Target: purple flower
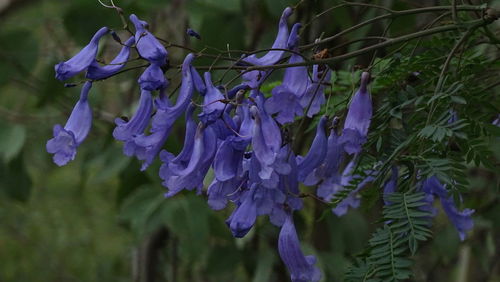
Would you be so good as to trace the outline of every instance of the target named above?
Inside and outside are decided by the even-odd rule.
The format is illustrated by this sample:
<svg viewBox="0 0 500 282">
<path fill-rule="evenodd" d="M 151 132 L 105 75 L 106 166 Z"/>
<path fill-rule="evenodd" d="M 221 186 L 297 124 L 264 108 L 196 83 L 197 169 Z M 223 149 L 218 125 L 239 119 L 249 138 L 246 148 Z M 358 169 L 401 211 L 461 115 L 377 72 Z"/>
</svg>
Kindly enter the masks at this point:
<svg viewBox="0 0 500 282">
<path fill-rule="evenodd" d="M 289 36 L 288 27 L 287 21 L 289 17 L 293 12 L 292 8 L 287 7 L 283 12 L 279 22 L 278 29 L 278 33 L 274 42 L 271 49 L 286 49 Z M 272 50 L 265 55 L 259 58 L 257 58 L 256 54 L 251 55 L 244 58 L 243 61 L 247 62 L 254 65 L 266 66 L 271 65 L 275 63 L 280 59 L 284 52 L 283 50 Z"/>
<path fill-rule="evenodd" d="M 390 179 L 385 183 L 383 191 L 384 200 L 384 204 L 386 205 L 390 205 L 392 203 L 385 199 L 385 197 L 393 193 L 397 190 L 398 173 L 398 169 L 397 166 L 393 166 L 392 169 L 392 173 Z"/>
<path fill-rule="evenodd" d="M 325 133 L 325 129 L 327 118 L 323 115 L 317 125 L 316 135 L 312 143 L 309 151 L 305 157 L 298 160 L 298 179 L 303 182 L 309 174 L 321 164 L 325 158 L 327 151 L 327 138 Z"/>
<path fill-rule="evenodd" d="M 274 42 L 271 49 L 286 49 L 288 41 L 289 35 L 288 27 L 287 22 L 288 17 L 292 14 L 293 10 L 288 6 L 283 12 L 279 22 L 278 29 L 278 33 Z M 280 60 L 285 50 L 271 50 L 263 56 L 258 59 L 256 54 L 245 57 L 242 61 L 255 65 L 264 66 L 268 66 L 274 64 Z M 242 77 L 251 88 L 256 88 L 264 81 L 269 72 L 256 70 L 255 71 L 245 72 Z"/>
<path fill-rule="evenodd" d="M 167 61 L 167 52 L 163 45 L 145 28 L 148 26 L 147 22 L 140 20 L 136 15 L 132 14 L 129 17 L 134 25 L 136 30 L 135 37 L 136 47 L 138 52 L 141 57 L 147 60 L 152 64 L 155 64 L 160 67 L 166 65 Z"/>
<path fill-rule="evenodd" d="M 325 103 L 325 98 L 324 93 L 325 83 L 330 81 L 331 75 L 331 71 L 327 66 L 322 66 L 314 65 L 313 68 L 312 82 L 308 84 L 307 88 L 300 98 L 300 103 L 303 108 L 307 110 L 306 116 L 311 117 L 319 112 L 321 105 Z"/>
<path fill-rule="evenodd" d="M 216 151 L 217 143 L 216 137 L 213 131 L 210 127 L 206 127 L 200 123 L 196 132 L 191 156 L 188 163 L 184 166 L 177 164 L 172 164 L 169 159 L 163 160 L 164 162 L 160 169 L 160 177 L 164 180 L 162 184 L 169 189 L 165 196 L 170 197 L 184 189 L 191 190 L 196 189 L 200 194 L 203 184 L 203 180 L 213 160 Z"/>
<path fill-rule="evenodd" d="M 243 177 L 237 177 L 224 181 L 220 181 L 215 178 L 214 179 L 208 188 L 207 192 L 208 196 L 208 203 L 210 207 L 214 210 L 220 210 L 226 207 L 229 200 L 235 200 L 240 197 L 240 193 L 237 192 L 242 190 L 241 188 L 246 182 L 247 178 Z"/>
<path fill-rule="evenodd" d="M 261 165 L 261 171 L 259 174 L 262 179 L 269 179 L 273 170 L 272 167 L 276 159 L 276 157 L 279 152 L 281 145 L 281 133 L 279 128 L 271 116 L 268 115 L 263 107 L 263 97 L 261 96 L 256 97 L 257 106 L 252 106 L 251 111 L 255 119 L 255 124 L 253 130 L 252 146 L 255 154 Z"/>
<path fill-rule="evenodd" d="M 209 72 L 205 72 L 204 77 L 205 78 L 206 92 L 204 97 L 203 110 L 199 117 L 201 121 L 208 124 L 213 122 L 220 117 L 225 108 L 225 104 L 219 101 L 226 99 L 219 90 L 219 89 L 214 86 L 211 79 L 211 75 Z"/>
<path fill-rule="evenodd" d="M 100 80 L 111 76 L 115 74 L 120 71 L 124 67 L 126 63 L 129 58 L 131 46 L 135 43 L 135 37 L 130 37 L 125 43 L 118 55 L 107 65 L 102 66 L 94 59 L 93 63 L 88 67 L 86 75 L 87 78 L 93 80 Z"/>
<path fill-rule="evenodd" d="M 361 78 L 361 84 L 359 89 L 355 94 L 351 101 L 345 122 L 342 137 L 342 143 L 344 143 L 344 150 L 349 154 L 357 153 L 361 152 L 361 147 L 366 141 L 367 134 L 372 115 L 372 103 L 370 94 L 367 89 L 367 85 L 370 79 L 370 74 L 367 72 L 363 72 Z"/>
<path fill-rule="evenodd" d="M 492 122 L 493 125 L 498 126 L 500 127 L 500 114 L 498 114 L 496 119 Z"/>
<path fill-rule="evenodd" d="M 339 183 L 340 177 L 339 167 L 343 160 L 344 156 L 343 148 L 339 141 L 339 137 L 334 129 L 331 129 L 327 142 L 327 153 L 324 162 L 311 173 L 307 177 L 304 181 L 304 184 L 312 186 L 317 184 L 321 181 L 318 187 L 317 194 L 318 196 L 323 198 L 328 201 L 330 200 L 331 196 L 334 192 L 334 184 Z M 335 124 L 338 119 L 334 119 Z"/>
<path fill-rule="evenodd" d="M 99 29 L 96 33 L 92 38 L 88 45 L 83 48 L 80 52 L 73 57 L 67 61 L 58 63 L 55 67 L 56 74 L 56 78 L 62 81 L 72 77 L 81 72 L 87 69 L 94 61 L 97 53 L 99 40 L 108 33 L 109 29 L 106 27 L 102 27 L 104 28 Z"/>
<path fill-rule="evenodd" d="M 472 229 L 474 225 L 471 215 L 474 213 L 474 209 L 465 209 L 459 212 L 454 203 L 453 198 L 451 196 L 447 198 L 440 198 L 441 204 L 448 218 L 458 231 L 460 239 L 463 241 L 466 237 L 466 232 Z"/>
<path fill-rule="evenodd" d="M 168 85 L 168 83 L 160 66 L 155 63 L 153 63 L 145 69 L 145 70 L 139 78 L 138 82 L 141 88 L 145 90 L 152 91 L 166 88 Z"/>
<path fill-rule="evenodd" d="M 132 156 L 134 152 L 135 146 L 134 139 L 137 135 L 142 134 L 148 125 L 151 117 L 152 109 L 152 100 L 151 93 L 146 90 L 142 90 L 138 108 L 134 115 L 129 121 L 125 121 L 120 118 L 115 119 L 115 124 L 118 126 L 114 129 L 113 133 L 114 139 L 125 142 L 124 149 L 124 154 L 128 156 Z"/>
<path fill-rule="evenodd" d="M 449 196 L 449 193 L 436 176 L 433 176 L 423 181 L 422 186 L 422 191 L 431 196 L 436 195 L 440 198 L 441 204 L 448 218 L 458 231 L 460 239 L 463 240 L 465 239 L 467 231 L 473 228 L 473 221 L 471 216 L 475 211 L 471 209 L 465 209 L 460 212 L 455 205 L 452 196 Z M 427 200 L 432 204 L 432 198 L 429 197 Z"/>
<path fill-rule="evenodd" d="M 165 95 L 160 95 L 160 97 L 155 100 L 156 112 L 152 119 L 151 130 L 149 135 L 141 134 L 134 138 L 135 145 L 136 147 L 133 154 L 140 160 L 144 160 L 141 170 L 145 170 L 157 156 L 169 135 L 173 125 L 178 118 L 182 115 L 190 103 L 194 88 L 191 69 L 191 63 L 194 58 L 194 54 L 188 54 L 183 62 L 182 71 L 182 83 L 176 103 L 173 107 L 171 105 L 168 99 Z"/>
<path fill-rule="evenodd" d="M 53 161 L 59 166 L 63 166 L 75 158 L 76 152 L 79 145 L 81 144 L 88 134 L 90 130 L 92 122 L 92 111 L 88 102 L 88 94 L 92 84 L 91 82 L 86 82 L 83 86 L 81 91 L 80 98 L 73 109 L 69 118 L 64 127 L 58 124 L 53 127 L 53 138 L 49 140 L 46 145 L 47 152 L 54 154 Z"/>
<path fill-rule="evenodd" d="M 297 234 L 293 221 L 292 215 L 289 213 L 280 231 L 278 243 L 278 250 L 281 258 L 287 267 L 291 275 L 291 282 L 307 282 L 311 281 L 315 282 L 321 280 L 321 274 L 318 268 L 313 265 L 316 263 L 316 259 L 313 255 L 305 256 L 301 250 Z"/>
<path fill-rule="evenodd" d="M 197 92 L 201 95 L 205 95 L 206 91 L 206 87 L 203 80 L 196 69 L 193 67 L 191 67 L 191 73 L 194 85 Z"/>
<path fill-rule="evenodd" d="M 190 28 L 187 28 L 186 34 L 189 36 L 197 38 L 199 41 L 201 38 L 201 37 L 197 32 Z"/>
<path fill-rule="evenodd" d="M 304 65 L 297 67 L 291 67 L 286 69 L 283 79 L 282 84 L 275 87 L 272 91 L 272 96 L 265 102 L 266 110 L 271 114 L 277 114 L 276 121 L 282 124 L 293 122 L 296 116 L 300 116 L 303 115 L 303 109 L 300 103 L 300 99 L 304 94 L 311 82 L 309 78 L 307 69 Z M 293 26 L 289 40 L 289 48 L 291 49 L 296 47 L 290 45 L 298 43 L 297 31 L 300 26 L 299 22 Z M 289 60 L 290 64 L 302 62 L 304 61 L 300 55 L 293 53 Z"/>
</svg>

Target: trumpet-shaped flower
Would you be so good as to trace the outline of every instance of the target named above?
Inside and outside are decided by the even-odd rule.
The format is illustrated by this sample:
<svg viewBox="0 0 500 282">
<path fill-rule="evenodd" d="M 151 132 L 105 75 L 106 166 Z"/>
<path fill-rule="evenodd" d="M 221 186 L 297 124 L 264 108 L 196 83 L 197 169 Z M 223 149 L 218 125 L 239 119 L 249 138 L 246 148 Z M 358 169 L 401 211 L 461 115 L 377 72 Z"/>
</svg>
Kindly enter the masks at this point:
<svg viewBox="0 0 500 282">
<path fill-rule="evenodd" d="M 119 72 L 124 67 L 128 60 L 130 55 L 130 49 L 135 42 L 135 37 L 130 37 L 125 43 L 118 55 L 107 65 L 101 66 L 95 59 L 93 62 L 87 69 L 86 77 L 92 80 L 100 80 L 111 76 Z"/>
<path fill-rule="evenodd" d="M 194 58 L 194 54 L 188 54 L 183 62 L 182 71 L 182 83 L 177 100 L 174 106 L 171 105 L 167 97 L 162 95 L 155 100 L 156 112 L 152 119 L 151 130 L 150 128 L 151 135 L 141 134 L 134 138 L 135 145 L 136 147 L 133 154 L 137 156 L 138 160 L 144 160 L 141 170 L 145 170 L 153 161 L 157 156 L 169 135 L 173 125 L 177 119 L 181 116 L 188 106 L 190 102 L 194 90 L 194 86 L 191 69 L 191 64 Z"/>
<path fill-rule="evenodd" d="M 325 128 L 327 119 L 324 115 L 318 123 L 315 137 L 312 143 L 309 151 L 305 157 L 298 160 L 298 177 L 299 181 L 304 182 L 307 176 L 322 163 L 325 158 L 327 151 L 327 138 L 325 132 Z"/>
<path fill-rule="evenodd" d="M 63 166 L 75 158 L 78 146 L 84 141 L 90 130 L 92 122 L 92 111 L 89 105 L 88 98 L 88 94 L 92 85 L 92 82 L 86 82 L 82 88 L 79 101 L 76 104 L 71 113 L 71 114 L 64 127 L 58 124 L 53 127 L 53 138 L 49 140 L 46 145 L 46 148 L 49 153 L 54 154 L 53 159 L 58 166 Z"/>
<path fill-rule="evenodd" d="M 307 111 L 306 116 L 311 117 L 319 112 L 321 105 L 325 103 L 325 94 L 324 96 L 325 83 L 329 82 L 331 78 L 331 71 L 328 67 L 315 65 L 313 67 L 312 82 L 308 84 L 307 88 L 300 98 L 300 103 L 303 108 Z"/>
<path fill-rule="evenodd" d="M 107 27 L 102 27 L 104 28 L 99 29 L 88 44 L 77 54 L 67 61 L 58 63 L 55 67 L 56 74 L 56 78 L 62 81 L 66 80 L 87 69 L 95 60 L 97 53 L 99 40 L 110 31 Z"/>
<path fill-rule="evenodd" d="M 361 78 L 361 84 L 359 89 L 355 94 L 351 101 L 345 122 L 342 137 L 342 142 L 344 145 L 344 149 L 348 154 L 352 154 L 361 152 L 361 146 L 365 143 L 372 115 L 372 103 L 370 94 L 367 88 L 370 78 L 370 74 L 367 72 L 363 72 Z"/>
<path fill-rule="evenodd" d="M 152 91 L 165 88 L 169 85 L 167 81 L 160 66 L 155 63 L 153 63 L 145 69 L 145 70 L 139 78 L 138 82 L 141 88 L 145 90 Z"/>
<path fill-rule="evenodd" d="M 114 139 L 125 142 L 124 149 L 124 155 L 131 156 L 134 152 L 135 144 L 134 139 L 137 135 L 142 134 L 148 125 L 151 117 L 152 109 L 152 100 L 151 93 L 146 90 L 142 90 L 138 108 L 134 115 L 129 121 L 125 121 L 120 118 L 115 119 L 115 124 L 118 126 L 114 129 L 113 133 Z"/>
<path fill-rule="evenodd" d="M 155 64 L 160 67 L 166 65 L 167 61 L 167 52 L 164 46 L 157 40 L 155 36 L 150 33 L 147 29 L 148 24 L 144 21 L 140 20 L 136 15 L 132 14 L 129 17 L 134 25 L 136 30 L 135 37 L 136 47 L 138 52 L 141 57 L 147 60 L 152 64 Z"/>
<path fill-rule="evenodd" d="M 214 86 L 211 79 L 211 75 L 209 72 L 205 72 L 204 77 L 205 78 L 206 92 L 204 96 L 204 101 L 202 113 L 199 116 L 201 121 L 208 124 L 213 122 L 220 117 L 225 108 L 225 104 L 220 102 L 226 98 L 222 94 L 219 89 Z"/>
<path fill-rule="evenodd" d="M 292 215 L 290 212 L 286 218 L 279 235 L 278 244 L 278 250 L 281 258 L 285 264 L 291 275 L 291 282 L 315 282 L 321 280 L 321 274 L 318 268 L 314 264 L 316 263 L 316 259 L 313 255 L 305 256 L 302 252 L 296 230 L 293 221 Z"/>
</svg>

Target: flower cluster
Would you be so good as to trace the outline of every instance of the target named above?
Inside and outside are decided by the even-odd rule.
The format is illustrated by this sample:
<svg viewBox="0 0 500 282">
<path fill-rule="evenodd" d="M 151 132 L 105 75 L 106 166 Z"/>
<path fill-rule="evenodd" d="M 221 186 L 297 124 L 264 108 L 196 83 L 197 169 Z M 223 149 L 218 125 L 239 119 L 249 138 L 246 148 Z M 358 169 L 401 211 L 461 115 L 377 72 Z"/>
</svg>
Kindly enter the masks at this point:
<svg viewBox="0 0 500 282">
<path fill-rule="evenodd" d="M 242 57 L 239 64 L 261 66 L 259 70 L 243 72 L 241 84 L 229 90 L 214 84 L 210 72 L 205 72 L 202 77 L 192 64 L 195 58 L 194 54 L 187 54 L 181 67 L 182 83 L 175 103 L 166 93 L 169 84 L 163 72 L 168 66 L 168 53 L 164 47 L 147 28 L 148 24 L 132 14 L 129 19 L 135 25 L 135 34 L 124 43 L 121 51 L 109 65 L 100 65 L 96 59 L 99 40 L 111 31 L 104 26 L 92 38 L 89 44 L 71 59 L 55 65 L 56 79 L 65 80 L 84 71 L 89 81 L 84 84 L 80 98 L 65 126 L 54 126 L 54 137 L 47 142 L 47 151 L 53 154 L 56 165 L 64 165 L 75 158 L 77 148 L 87 136 L 92 122 L 92 114 L 87 97 L 93 81 L 113 76 L 123 68 L 133 48 L 149 65 L 139 77 L 140 94 L 138 108 L 130 120 L 117 118 L 113 136 L 124 144 L 123 151 L 125 155 L 135 157 L 142 162 L 143 171 L 158 157 L 162 163 L 159 174 L 166 189 L 165 197 L 171 197 L 184 190 L 194 190 L 198 193 L 207 192 L 209 206 L 215 210 L 223 209 L 230 203 L 235 208 L 226 222 L 234 237 L 242 238 L 251 230 L 259 216 L 267 215 L 271 223 L 281 228 L 278 241 L 278 252 L 290 272 L 292 281 L 320 281 L 321 275 L 314 256 L 302 254 L 292 215 L 303 207 L 302 195 L 299 189 L 300 184 L 317 187 L 317 197 L 329 202 L 355 179 L 356 187 L 331 211 L 338 216 L 345 214 L 350 207 L 355 208 L 361 204 L 357 193 L 377 176 L 377 171 L 365 171 L 363 177 L 354 174 L 363 145 L 366 141 L 372 115 L 372 103 L 369 89 L 370 73 L 362 72 L 359 90 L 352 96 L 342 130 L 337 117 L 321 116 L 317 124 L 315 136 L 306 155 L 295 155 L 290 139 L 285 137 L 284 128 L 300 118 L 316 116 L 325 102 L 325 87 L 330 82 L 331 71 L 326 65 L 313 65 L 311 75 L 305 66 L 288 67 L 285 71 L 281 84 L 272 89 L 272 95 L 266 98 L 259 89 L 272 71 L 265 68 L 286 59 L 292 64 L 305 61 L 298 49 L 300 24 L 296 23 L 289 30 L 288 19 L 294 11 L 286 7 L 279 22 L 277 35 L 271 51 L 260 57 L 250 55 Z M 173 127 L 181 115 L 185 115 L 185 136 L 182 151 L 175 155 L 163 147 Z M 434 188 L 424 188 L 439 196 L 445 208 L 461 233 L 470 228 L 470 223 L 461 219 L 471 212 L 457 213 L 448 196 L 444 197 Z M 396 190 L 397 172 L 386 188 L 386 194 Z M 214 178 L 205 191 L 203 184 L 209 170 L 213 170 Z M 192 102 L 199 94 L 202 105 L 198 107 Z M 200 39 L 199 34 L 189 28 L 187 34 Z"/>
</svg>

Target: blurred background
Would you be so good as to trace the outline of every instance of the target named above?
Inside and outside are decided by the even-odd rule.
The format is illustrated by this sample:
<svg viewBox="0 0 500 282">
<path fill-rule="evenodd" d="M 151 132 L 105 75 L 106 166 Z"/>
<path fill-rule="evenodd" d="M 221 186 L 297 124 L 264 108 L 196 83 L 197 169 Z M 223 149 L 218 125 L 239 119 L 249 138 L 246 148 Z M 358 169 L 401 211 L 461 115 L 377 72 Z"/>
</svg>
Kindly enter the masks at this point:
<svg viewBox="0 0 500 282">
<path fill-rule="evenodd" d="M 144 173 L 139 171 L 139 162 L 122 155 L 122 145 L 112 138 L 115 117 L 131 116 L 139 96 L 137 79 L 142 69 L 132 70 L 95 84 L 89 97 L 95 114 L 91 134 L 80 147 L 75 160 L 64 167 L 57 167 L 45 149 L 45 142 L 51 138 L 54 123 L 64 124 L 78 96 L 80 87 L 67 88 L 54 78 L 54 65 L 69 58 L 87 43 L 96 30 L 105 25 L 115 30 L 124 42 L 128 36 L 116 11 L 104 7 L 94 0 L 0 0 L 0 281 L 255 281 L 287 281 L 288 274 L 278 255 L 276 246 L 279 230 L 263 218 L 244 239 L 234 239 L 224 222 L 230 211 L 213 212 L 209 209 L 204 198 L 187 192 L 170 199 L 164 199 L 157 162 Z M 286 6 L 296 5 L 299 1 L 269 0 L 114 0 L 127 15 L 134 13 L 149 22 L 152 33 L 173 43 L 198 50 L 251 50 L 270 47 L 275 37 L 279 17 Z M 433 225 L 434 239 L 424 245 L 415 259 L 415 281 L 499 281 L 500 207 L 498 203 L 498 173 L 482 169 L 467 171 L 470 177 L 470 191 L 465 195 L 476 209 L 474 232 L 461 244 L 456 232 L 441 212 Z M 295 216 L 304 253 L 317 255 L 326 281 L 342 281 L 343 274 L 355 255 L 363 250 L 380 217 L 380 198 L 371 197 L 372 201 L 364 201 L 361 207 L 340 218 L 324 212 L 325 206 L 318 202 L 306 201 L 306 208 Z M 384 12 L 364 7 L 343 7 L 313 22 L 302 34 L 302 43 L 310 43 L 322 33 L 327 36 Z M 307 0 L 300 4 L 292 20 L 305 23 L 321 12 L 341 2 L 333 0 Z M 368 35 L 380 35 L 386 25 L 374 24 L 340 38 L 333 44 L 338 47 L 332 54 L 341 54 L 362 47 L 365 42 L 341 46 L 345 42 Z M 436 16 L 431 14 L 426 16 L 408 16 L 391 25 L 390 36 L 417 30 Z M 449 3 L 445 1 L 388 1 L 367 1 L 395 9 L 404 9 Z M 335 66 L 348 82 L 350 73 L 370 63 L 371 56 L 362 56 Z M 99 56 L 108 62 L 121 47 L 109 36 L 102 40 Z M 184 128 L 181 120 L 165 146 L 174 153 L 181 149 Z M 170 47 L 170 65 L 178 65 L 187 53 L 183 48 Z M 202 40 L 191 39 L 184 33 L 188 26 L 201 33 Z M 174 87 L 179 79 L 178 70 L 173 68 L 166 73 Z M 343 87 L 338 100 L 349 96 L 356 81 Z M 203 66 L 211 65 L 215 58 L 199 58 L 196 63 Z M 305 145 L 310 143 L 310 134 L 304 138 Z M 81 77 L 70 81 L 79 84 Z M 226 63 L 218 60 L 213 65 Z"/>
</svg>

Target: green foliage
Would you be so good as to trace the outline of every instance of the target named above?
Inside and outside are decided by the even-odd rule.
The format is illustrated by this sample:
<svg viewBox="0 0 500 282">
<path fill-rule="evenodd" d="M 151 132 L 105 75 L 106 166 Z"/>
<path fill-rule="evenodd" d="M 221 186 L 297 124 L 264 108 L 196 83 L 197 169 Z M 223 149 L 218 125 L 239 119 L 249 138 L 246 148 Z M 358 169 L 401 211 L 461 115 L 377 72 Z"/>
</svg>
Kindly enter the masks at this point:
<svg viewBox="0 0 500 282">
<path fill-rule="evenodd" d="M 410 256 L 415 254 L 418 248 L 418 242 L 426 240 L 431 237 L 430 224 L 430 212 L 422 210 L 423 205 L 429 205 L 424 200 L 425 195 L 421 192 L 409 192 L 405 193 L 393 193 L 386 196 L 385 200 L 390 202 L 389 206 L 385 204 L 383 213 L 385 222 L 384 226 L 376 230 L 369 242 L 369 247 L 368 252 L 361 256 L 355 265 L 349 269 L 346 275 L 346 281 L 402 281 L 410 278 L 412 262 Z"/>
</svg>

